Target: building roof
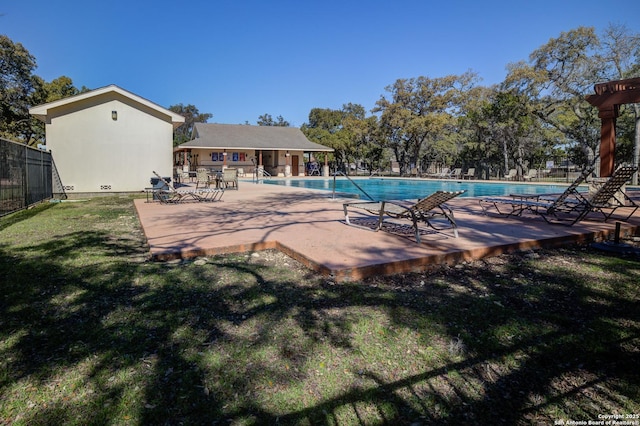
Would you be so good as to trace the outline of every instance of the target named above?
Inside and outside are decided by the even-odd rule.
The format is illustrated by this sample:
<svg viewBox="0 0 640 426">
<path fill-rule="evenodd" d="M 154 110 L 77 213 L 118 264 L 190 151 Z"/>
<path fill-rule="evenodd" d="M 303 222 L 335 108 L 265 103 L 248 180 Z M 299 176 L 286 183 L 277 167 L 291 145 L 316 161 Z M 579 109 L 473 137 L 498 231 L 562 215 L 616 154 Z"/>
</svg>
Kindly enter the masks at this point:
<svg viewBox="0 0 640 426">
<path fill-rule="evenodd" d="M 334 152 L 332 148 L 309 141 L 299 128 L 276 126 L 261 126 L 203 123 L 195 123 L 193 131 L 194 139 L 178 146 L 177 150 L 188 148 L 229 149 L 285 150 L 297 150 L 319 152 Z"/>
<path fill-rule="evenodd" d="M 52 110 L 95 97 L 112 94 L 116 94 L 126 98 L 144 107 L 149 108 L 157 113 L 167 116 L 167 120 L 170 120 L 175 129 L 184 123 L 185 119 L 184 117 L 174 112 L 164 108 L 148 100 L 123 89 L 115 85 L 110 85 L 104 87 L 59 100 L 29 108 L 29 113 L 42 121 L 46 121 L 47 117 Z"/>
</svg>

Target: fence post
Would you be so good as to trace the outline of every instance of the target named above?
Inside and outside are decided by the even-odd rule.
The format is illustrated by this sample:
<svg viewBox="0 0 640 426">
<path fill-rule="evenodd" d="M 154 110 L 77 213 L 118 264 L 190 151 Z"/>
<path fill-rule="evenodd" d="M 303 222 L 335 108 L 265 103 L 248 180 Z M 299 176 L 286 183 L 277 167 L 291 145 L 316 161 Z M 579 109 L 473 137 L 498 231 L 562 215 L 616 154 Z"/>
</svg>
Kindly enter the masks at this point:
<svg viewBox="0 0 640 426">
<path fill-rule="evenodd" d="M 24 160 L 23 171 L 24 193 L 24 203 L 25 207 L 29 205 L 29 184 L 28 161 L 28 156 L 27 145 L 24 145 L 23 149 L 24 151 Z"/>
</svg>

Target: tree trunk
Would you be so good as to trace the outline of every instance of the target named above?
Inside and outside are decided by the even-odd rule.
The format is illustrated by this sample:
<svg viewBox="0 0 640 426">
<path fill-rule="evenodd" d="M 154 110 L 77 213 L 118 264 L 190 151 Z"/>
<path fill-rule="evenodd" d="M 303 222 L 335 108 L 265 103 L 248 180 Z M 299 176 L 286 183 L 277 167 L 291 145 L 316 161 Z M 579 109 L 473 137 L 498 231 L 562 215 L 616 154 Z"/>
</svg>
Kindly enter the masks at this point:
<svg viewBox="0 0 640 426">
<path fill-rule="evenodd" d="M 503 138 L 503 146 L 504 166 L 504 171 L 503 176 L 507 174 L 509 169 L 508 158 L 508 145 L 506 139 L 507 138 Z"/>
<path fill-rule="evenodd" d="M 525 173 L 525 167 L 528 166 L 524 164 L 524 152 L 523 141 L 519 139 L 517 141 L 517 153 L 516 166 L 518 179 L 523 179 L 521 178 Z"/>
</svg>

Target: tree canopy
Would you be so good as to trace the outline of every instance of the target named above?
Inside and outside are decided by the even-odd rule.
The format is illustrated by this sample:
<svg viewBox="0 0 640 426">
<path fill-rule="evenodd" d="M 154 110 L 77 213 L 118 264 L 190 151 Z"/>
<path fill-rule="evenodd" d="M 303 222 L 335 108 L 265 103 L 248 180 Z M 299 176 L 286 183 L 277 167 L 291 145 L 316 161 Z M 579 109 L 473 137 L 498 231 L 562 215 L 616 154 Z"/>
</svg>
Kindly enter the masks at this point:
<svg viewBox="0 0 640 426">
<path fill-rule="evenodd" d="M 257 123 L 260 126 L 272 126 L 289 127 L 290 123 L 284 119 L 281 115 L 277 117 L 275 121 L 273 119 L 271 115 L 267 113 L 263 115 L 259 116 Z"/>
<path fill-rule="evenodd" d="M 36 67 L 36 59 L 19 43 L 15 43 L 4 35 L 0 35 L 0 134 L 6 137 L 12 137 L 16 136 L 21 140 L 29 143 L 28 136 L 25 141 L 25 136 L 30 134 L 29 127 L 30 118 L 28 110 L 38 82 L 31 73 Z"/>
<path fill-rule="evenodd" d="M 179 104 L 170 106 L 168 109 L 186 118 L 183 125 L 177 128 L 174 132 L 174 141 L 172 145 L 177 146 L 190 140 L 192 136 L 193 128 L 195 123 L 205 123 L 214 116 L 210 113 L 200 113 L 197 107 L 191 104 L 185 105 L 181 103 Z"/>
</svg>

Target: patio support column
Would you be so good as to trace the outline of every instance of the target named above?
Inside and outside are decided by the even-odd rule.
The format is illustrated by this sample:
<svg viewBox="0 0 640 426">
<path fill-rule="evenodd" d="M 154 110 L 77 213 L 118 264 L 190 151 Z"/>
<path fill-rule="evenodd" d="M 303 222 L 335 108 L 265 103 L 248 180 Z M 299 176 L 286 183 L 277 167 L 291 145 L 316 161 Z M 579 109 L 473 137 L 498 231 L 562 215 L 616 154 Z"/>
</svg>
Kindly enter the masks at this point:
<svg viewBox="0 0 640 426">
<path fill-rule="evenodd" d="M 257 179 L 261 179 L 264 175 L 263 155 L 263 151 L 259 149 L 258 154 L 258 162 L 256 171 L 257 177 Z"/>
<path fill-rule="evenodd" d="M 285 154 L 285 174 L 284 172 L 285 177 L 290 177 L 291 175 L 290 156 L 290 154 L 288 150 L 287 150 Z"/>
<path fill-rule="evenodd" d="M 616 140 L 616 122 L 618 106 L 616 105 L 611 108 L 603 109 L 599 110 L 599 116 L 601 119 L 601 130 L 600 153 L 601 164 L 600 165 L 600 177 L 608 177 L 612 175 L 614 170 L 614 163 Z"/>
<path fill-rule="evenodd" d="M 325 153 L 324 163 L 323 170 L 323 176 L 328 177 L 330 176 L 330 174 L 328 162 L 328 153 L 329 152 Z"/>
<path fill-rule="evenodd" d="M 594 87 L 595 95 L 587 95 L 586 99 L 591 105 L 599 109 L 599 118 L 601 118 L 600 164 L 600 177 L 608 177 L 612 175 L 614 170 L 616 119 L 619 114 L 619 105 L 635 103 L 640 102 L 640 78 L 632 78 L 630 79 L 610 81 L 603 83 L 596 84 Z"/>
</svg>

